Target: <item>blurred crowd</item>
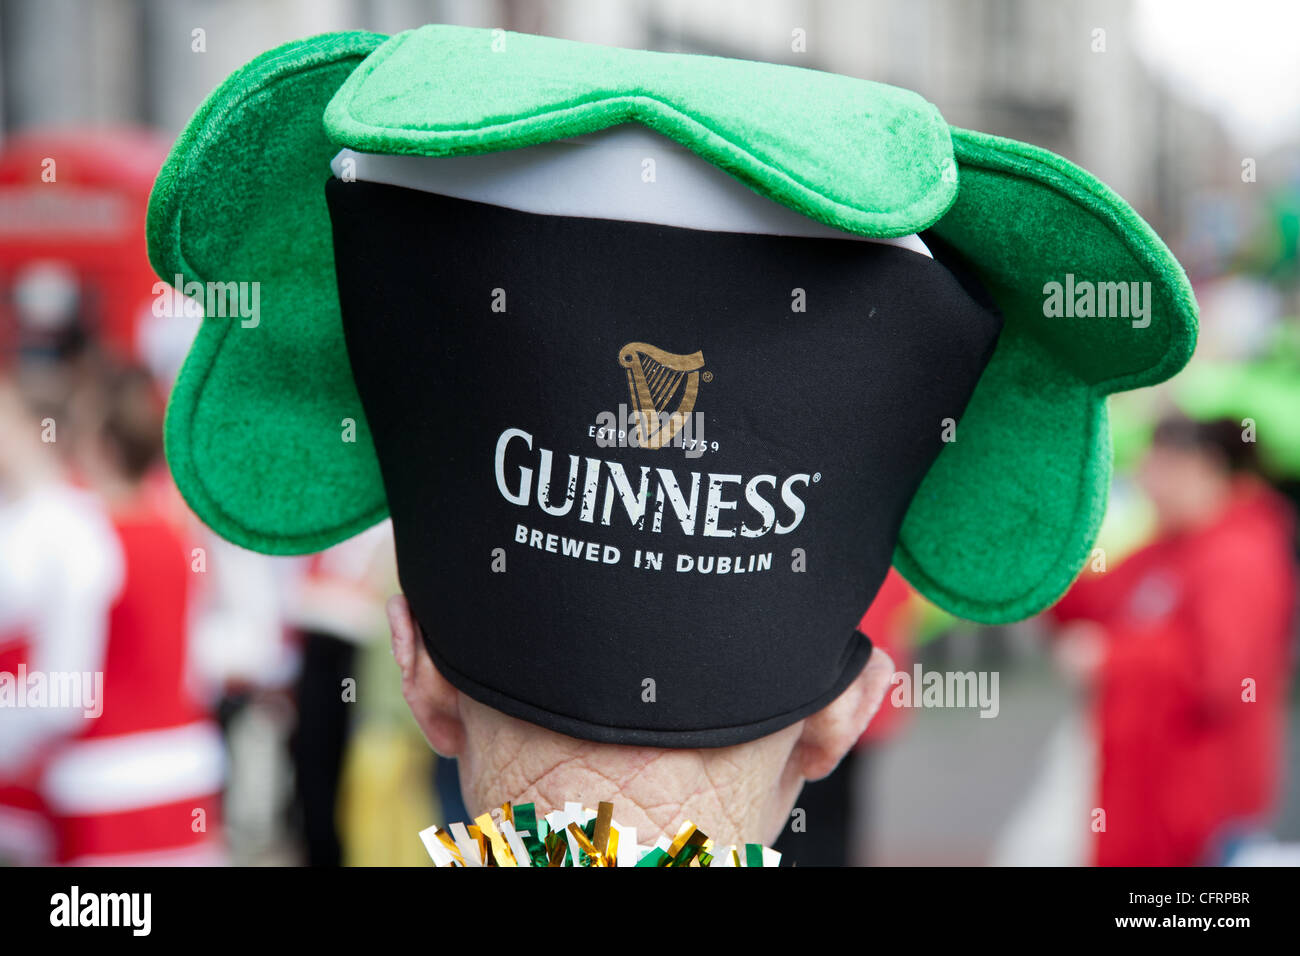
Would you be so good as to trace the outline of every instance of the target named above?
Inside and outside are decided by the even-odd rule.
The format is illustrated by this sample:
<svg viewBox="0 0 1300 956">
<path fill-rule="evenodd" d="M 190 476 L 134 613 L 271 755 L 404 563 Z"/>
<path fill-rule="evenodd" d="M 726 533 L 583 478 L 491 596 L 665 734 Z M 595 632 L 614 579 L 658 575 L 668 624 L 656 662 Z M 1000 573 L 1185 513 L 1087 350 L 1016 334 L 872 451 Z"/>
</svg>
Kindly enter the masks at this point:
<svg viewBox="0 0 1300 956">
<path fill-rule="evenodd" d="M 170 307 L 171 290 L 153 278 L 143 251 L 142 213 L 164 147 L 146 135 L 105 133 L 89 137 L 17 137 L 0 152 L 0 193 L 9 212 L 0 235 L 0 675 L 0 859 L 17 863 L 99 864 L 344 861 L 339 821 L 353 713 L 382 712 L 382 701 L 361 707 L 362 652 L 384 633 L 383 600 L 397 588 L 387 522 L 318 556 L 272 560 L 228 545 L 196 522 L 171 484 L 162 453 L 166 394 L 199 320 Z M 42 156 L 57 157 L 56 179 L 44 182 L 29 173 Z M 392 760 L 423 758 L 424 788 L 432 777 L 431 756 L 414 747 Z M 47 197 L 74 196 L 72 207 Z"/>
</svg>

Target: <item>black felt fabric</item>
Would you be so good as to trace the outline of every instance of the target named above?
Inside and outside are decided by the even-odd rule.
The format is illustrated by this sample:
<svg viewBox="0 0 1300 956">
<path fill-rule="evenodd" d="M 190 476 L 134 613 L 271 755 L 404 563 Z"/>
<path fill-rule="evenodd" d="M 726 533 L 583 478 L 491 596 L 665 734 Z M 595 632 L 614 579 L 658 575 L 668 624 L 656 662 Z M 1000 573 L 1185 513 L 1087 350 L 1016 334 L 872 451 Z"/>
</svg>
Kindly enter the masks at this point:
<svg viewBox="0 0 1300 956">
<path fill-rule="evenodd" d="M 327 186 L 345 335 L 355 378 L 376 445 L 395 530 L 401 583 L 440 671 L 463 692 L 499 710 L 572 736 L 604 742 L 675 747 L 726 746 L 771 733 L 829 704 L 864 666 L 872 645 L 854 629 L 888 570 L 899 525 L 916 488 L 942 447 L 943 420 L 959 418 L 998 338 L 1001 317 L 975 299 L 943 264 L 912 252 L 875 243 L 706 232 L 648 224 L 537 215 L 385 185 L 331 180 Z M 702 352 L 703 367 L 680 372 L 664 407 L 680 400 L 695 375 L 694 439 L 705 447 L 601 447 L 595 432 L 621 410 L 633 411 L 624 356 L 634 342 L 681 356 Z M 548 458 L 552 479 L 543 511 L 538 497 Z M 648 552 L 661 555 L 662 569 L 646 568 Z"/>
</svg>

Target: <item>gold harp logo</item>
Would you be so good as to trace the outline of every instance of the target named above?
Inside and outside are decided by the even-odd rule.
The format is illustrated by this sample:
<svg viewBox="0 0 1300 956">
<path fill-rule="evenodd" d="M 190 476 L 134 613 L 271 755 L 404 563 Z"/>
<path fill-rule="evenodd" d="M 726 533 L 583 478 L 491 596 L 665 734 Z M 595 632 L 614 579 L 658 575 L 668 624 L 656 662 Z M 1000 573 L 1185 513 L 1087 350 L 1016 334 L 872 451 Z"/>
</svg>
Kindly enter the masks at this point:
<svg viewBox="0 0 1300 956">
<path fill-rule="evenodd" d="M 637 414 L 638 441 L 642 448 L 659 449 L 667 445 L 683 426 L 694 409 L 699 387 L 700 370 L 704 364 L 702 350 L 689 354 L 674 354 L 641 342 L 631 342 L 619 349 L 619 364 L 626 368 L 632 406 Z"/>
</svg>

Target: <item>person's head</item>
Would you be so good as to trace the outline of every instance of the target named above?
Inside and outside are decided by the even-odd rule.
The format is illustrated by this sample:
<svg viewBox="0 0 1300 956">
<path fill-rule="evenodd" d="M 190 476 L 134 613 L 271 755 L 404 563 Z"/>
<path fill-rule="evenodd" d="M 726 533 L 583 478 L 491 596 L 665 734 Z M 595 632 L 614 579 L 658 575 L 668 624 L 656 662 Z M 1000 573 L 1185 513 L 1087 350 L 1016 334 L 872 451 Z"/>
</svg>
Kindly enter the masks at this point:
<svg viewBox="0 0 1300 956">
<path fill-rule="evenodd" d="M 721 845 L 774 841 L 783 828 L 805 782 L 828 775 L 857 741 L 881 703 L 894 672 L 889 656 L 876 648 L 864 670 L 834 701 L 821 710 L 771 735 L 730 747 L 693 749 L 623 746 L 578 740 L 503 714 L 458 691 L 436 670 L 403 597 L 397 596 L 388 605 L 393 652 L 401 671 L 403 695 L 426 738 L 439 755 L 458 758 L 462 789 L 468 810 L 476 815 L 505 802 L 533 801 L 546 808 L 561 808 L 566 801 L 580 801 L 590 807 L 601 801 L 614 801 L 619 823 L 637 828 L 639 841 L 648 842 L 690 820 Z"/>
<path fill-rule="evenodd" d="M 142 366 L 112 360 L 102 360 L 74 392 L 69 403 L 69 422 L 73 436 L 73 460 L 82 478 L 104 490 L 115 488 L 127 492 L 136 487 L 162 458 L 163 406 L 152 377 Z"/>
<path fill-rule="evenodd" d="M 57 437 L 57 413 L 54 407 L 42 401 L 41 390 L 34 386 L 34 376 L 26 375 L 16 365 L 0 365 L 0 485 L 0 497 L 16 497 L 55 478 L 59 470 L 60 462 L 54 441 Z"/>
<path fill-rule="evenodd" d="M 1139 482 L 1155 508 L 1159 524 L 1165 531 L 1176 531 L 1194 527 L 1213 519 L 1227 500 L 1235 474 L 1253 467 L 1253 443 L 1245 441 L 1241 424 L 1225 419 L 1208 422 L 1196 422 L 1181 416 L 1169 416 L 1157 425 L 1150 448 L 1144 458 L 1138 473 Z"/>
<path fill-rule="evenodd" d="M 658 834 L 690 820 L 720 844 L 771 841 L 779 834 L 804 782 L 826 776 L 856 741 L 885 693 L 893 666 L 854 625 L 888 569 L 907 500 L 945 443 L 933 423 L 960 412 L 989 357 L 1002 322 L 992 305 L 945 265 L 949 251 L 916 235 L 884 239 L 844 233 L 757 194 L 678 143 L 648 129 L 628 126 L 488 157 L 336 156 L 355 175 L 328 182 L 344 337 L 385 485 L 404 597 L 392 623 L 408 701 L 435 750 L 459 758 L 466 803 L 474 815 L 507 801 L 614 803 L 619 824 Z M 430 287 L 386 281 L 409 255 L 440 263 Z M 482 291 L 496 289 L 516 331 L 475 320 Z M 803 421 L 811 406 L 777 397 L 807 394 L 809 375 L 818 379 L 816 403 L 842 411 Z M 436 298 L 440 320 L 413 334 L 402 325 Z M 788 305 L 792 289 L 821 301 L 811 322 Z M 655 158 L 656 188 L 624 173 L 647 155 Z M 881 320 L 865 323 L 857 302 L 876 305 Z M 950 366 L 940 383 L 928 371 L 935 361 Z M 511 263 L 507 284 L 496 287 L 502 262 Z M 470 557 L 481 544 L 492 563 Z M 491 378 L 476 364 L 490 357 Z"/>
</svg>

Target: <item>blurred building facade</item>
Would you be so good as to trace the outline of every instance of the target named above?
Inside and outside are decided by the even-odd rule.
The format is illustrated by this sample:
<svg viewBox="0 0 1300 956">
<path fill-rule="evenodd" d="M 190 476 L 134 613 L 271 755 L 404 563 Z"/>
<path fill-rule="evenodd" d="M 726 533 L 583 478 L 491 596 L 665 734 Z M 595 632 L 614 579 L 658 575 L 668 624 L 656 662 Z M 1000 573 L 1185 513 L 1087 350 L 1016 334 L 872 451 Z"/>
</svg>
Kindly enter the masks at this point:
<svg viewBox="0 0 1300 956">
<path fill-rule="evenodd" d="M 949 122 L 1043 145 L 1093 171 L 1126 198 L 1175 244 L 1186 225 L 1187 197 L 1225 185 L 1239 167 L 1216 120 L 1185 103 L 1149 72 L 1140 55 L 1130 0 L 765 0 L 194 0 L 0 0 L 0 122 L 6 132 L 33 125 L 144 124 L 175 134 L 208 92 L 237 66 L 281 42 L 329 30 L 366 28 L 387 34 L 431 21 L 502 27 L 600 43 L 758 58 L 854 75 L 914 89 L 939 106 Z"/>
</svg>

